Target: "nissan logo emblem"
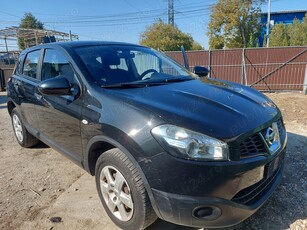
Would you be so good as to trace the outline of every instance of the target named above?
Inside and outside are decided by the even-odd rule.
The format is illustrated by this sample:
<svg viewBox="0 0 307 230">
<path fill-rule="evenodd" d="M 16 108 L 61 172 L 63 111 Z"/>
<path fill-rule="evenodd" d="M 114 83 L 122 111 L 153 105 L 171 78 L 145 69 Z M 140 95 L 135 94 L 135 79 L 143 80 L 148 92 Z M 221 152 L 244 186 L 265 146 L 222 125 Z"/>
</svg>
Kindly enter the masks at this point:
<svg viewBox="0 0 307 230">
<path fill-rule="evenodd" d="M 275 131 L 270 127 L 269 127 L 266 132 L 265 139 L 268 144 L 271 145 L 273 144 L 275 137 Z"/>
</svg>

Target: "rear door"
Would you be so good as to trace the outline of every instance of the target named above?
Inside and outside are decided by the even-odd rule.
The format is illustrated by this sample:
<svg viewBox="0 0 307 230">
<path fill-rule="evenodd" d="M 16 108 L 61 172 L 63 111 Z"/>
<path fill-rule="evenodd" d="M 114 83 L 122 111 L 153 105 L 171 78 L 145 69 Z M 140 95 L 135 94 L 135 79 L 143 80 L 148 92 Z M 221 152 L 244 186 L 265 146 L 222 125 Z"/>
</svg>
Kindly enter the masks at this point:
<svg viewBox="0 0 307 230">
<path fill-rule="evenodd" d="M 71 91 L 72 95 L 58 96 L 49 96 L 40 94 L 41 100 L 41 105 L 37 108 L 39 124 L 41 133 L 40 132 L 41 137 L 51 145 L 67 155 L 77 163 L 81 162 L 82 151 L 80 126 L 81 124 L 81 109 L 84 102 L 80 99 L 81 91 L 80 82 L 77 77 L 68 57 L 62 50 L 52 49 L 45 49 L 43 56 L 41 79 L 43 82 L 44 80 L 61 76 L 65 77 L 69 82 L 71 86 Z"/>
<path fill-rule="evenodd" d="M 39 128 L 38 126 L 36 109 L 35 107 L 39 102 L 37 86 L 39 82 L 39 74 L 41 51 L 40 49 L 37 49 L 20 56 L 18 62 L 15 72 L 12 79 L 13 95 L 11 95 L 17 105 L 17 108 L 22 116 L 24 121 L 25 126 L 30 133 L 35 134 Z"/>
</svg>

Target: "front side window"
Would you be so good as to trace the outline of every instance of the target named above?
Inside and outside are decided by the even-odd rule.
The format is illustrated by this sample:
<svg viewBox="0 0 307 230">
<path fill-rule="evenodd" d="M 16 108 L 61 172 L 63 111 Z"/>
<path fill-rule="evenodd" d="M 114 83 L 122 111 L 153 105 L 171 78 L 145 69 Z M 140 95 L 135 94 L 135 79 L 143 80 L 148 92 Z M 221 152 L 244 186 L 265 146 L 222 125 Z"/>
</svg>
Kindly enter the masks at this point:
<svg viewBox="0 0 307 230">
<path fill-rule="evenodd" d="M 75 83 L 74 72 L 67 59 L 59 50 L 46 49 L 44 56 L 44 59 L 42 69 L 42 80 L 53 78 L 58 76 L 62 76 L 66 78 L 70 83 Z"/>
<path fill-rule="evenodd" d="M 36 50 L 28 53 L 24 62 L 23 70 L 23 74 L 31 78 L 37 79 L 37 71 L 40 54 L 40 50 Z"/>
</svg>

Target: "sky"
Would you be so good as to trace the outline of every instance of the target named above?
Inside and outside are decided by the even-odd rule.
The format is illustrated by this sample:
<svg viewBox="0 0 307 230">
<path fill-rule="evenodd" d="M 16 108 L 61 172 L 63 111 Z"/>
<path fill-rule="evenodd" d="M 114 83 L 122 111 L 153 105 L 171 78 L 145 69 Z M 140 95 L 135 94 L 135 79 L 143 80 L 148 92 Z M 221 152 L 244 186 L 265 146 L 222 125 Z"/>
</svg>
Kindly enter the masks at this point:
<svg viewBox="0 0 307 230">
<path fill-rule="evenodd" d="M 60 31 L 79 35 L 79 40 L 97 40 L 118 41 L 134 43 L 139 43 L 140 35 L 144 31 L 160 17 L 166 23 L 168 18 L 167 14 L 168 0 L 111 0 L 54 0 L 50 1 L 36 0 L 28 0 L 12 1 L 8 0 L 1 3 L 0 14 L 0 30 L 12 26 L 17 26 L 25 13 L 30 12 L 39 20 L 44 23 L 45 29 L 51 29 Z M 211 8 L 216 2 L 215 0 L 193 0 L 189 1 L 179 0 L 174 0 L 175 14 L 175 23 L 181 31 L 191 34 L 194 40 L 200 43 L 206 49 L 208 49 L 208 37 L 206 34 L 210 16 Z M 271 0 L 271 12 L 293 10 L 307 10 L 307 0 Z M 17 50 L 16 42 L 10 40 L 9 45 L 9 50 Z M 0 38 L 0 50 L 4 50 L 4 40 Z M 262 11 L 267 13 L 267 4 L 262 6 Z"/>
</svg>

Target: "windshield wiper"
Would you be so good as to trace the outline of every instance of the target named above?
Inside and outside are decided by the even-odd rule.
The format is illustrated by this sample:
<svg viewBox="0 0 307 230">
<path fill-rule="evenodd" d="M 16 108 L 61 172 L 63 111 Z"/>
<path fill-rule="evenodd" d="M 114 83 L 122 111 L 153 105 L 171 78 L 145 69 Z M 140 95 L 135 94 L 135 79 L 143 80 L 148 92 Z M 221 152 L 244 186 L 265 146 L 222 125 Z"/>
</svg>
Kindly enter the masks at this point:
<svg viewBox="0 0 307 230">
<path fill-rule="evenodd" d="M 135 81 L 126 83 L 122 83 L 107 85 L 103 85 L 100 87 L 107 88 L 138 88 L 154 86 L 168 84 L 166 83 L 179 82 L 191 80 L 195 79 L 193 78 L 185 76 L 183 77 L 171 78 L 167 78 L 157 79 L 159 78 L 152 79 L 148 79 L 140 81 Z"/>
<path fill-rule="evenodd" d="M 188 77 L 178 77 L 176 78 L 171 78 L 165 79 L 165 82 L 180 82 L 185 81 L 194 80 L 194 78 Z"/>
</svg>

